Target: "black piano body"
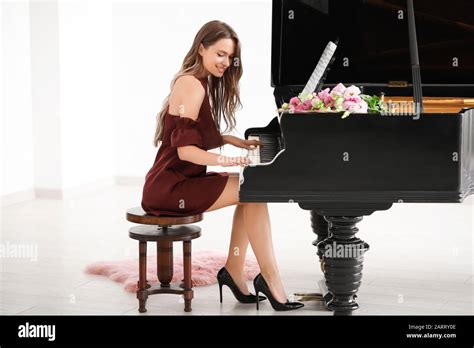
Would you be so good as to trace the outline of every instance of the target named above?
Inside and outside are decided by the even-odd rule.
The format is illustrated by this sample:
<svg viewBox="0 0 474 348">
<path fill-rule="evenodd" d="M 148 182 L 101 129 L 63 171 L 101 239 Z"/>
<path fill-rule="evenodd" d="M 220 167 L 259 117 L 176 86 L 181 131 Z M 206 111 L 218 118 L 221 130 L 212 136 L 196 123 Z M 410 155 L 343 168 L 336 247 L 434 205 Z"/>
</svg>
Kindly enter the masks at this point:
<svg viewBox="0 0 474 348">
<path fill-rule="evenodd" d="M 259 202 L 262 198 L 267 202 L 297 202 L 303 206 L 307 203 L 344 202 L 375 202 L 382 203 L 405 202 L 462 202 L 464 198 L 473 193 L 474 157 L 474 108 L 457 114 L 422 114 L 418 121 L 406 116 L 385 116 L 370 114 L 353 114 L 341 120 L 342 113 L 285 113 L 274 118 L 267 127 L 246 130 L 246 136 L 253 134 L 267 134 L 282 138 L 282 146 L 270 162 L 248 167 L 242 171 L 240 197 L 245 202 Z"/>
<path fill-rule="evenodd" d="M 420 50 L 421 75 L 424 95 L 424 112 L 420 115 L 367 113 L 350 115 L 342 120 L 342 113 L 294 112 L 281 112 L 276 114 L 266 127 L 249 128 L 244 137 L 258 136 L 264 144 L 261 162 L 241 170 L 239 195 L 242 202 L 269 202 L 296 203 L 303 209 L 311 211 L 311 226 L 317 238 L 313 243 L 316 247 L 328 292 L 324 297 L 327 307 L 337 315 L 350 315 L 358 306 L 354 300 L 362 278 L 363 256 L 370 246 L 356 237 L 357 229 L 356 225 L 362 218 L 376 211 L 387 210 L 395 203 L 459 203 L 474 192 L 474 80 L 474 68 L 466 62 L 474 60 L 470 42 L 474 40 L 474 23 L 470 23 L 464 11 L 474 11 L 474 5 L 468 0 L 453 0 L 452 13 L 446 14 L 431 1 L 415 0 L 415 9 Z M 322 37 L 314 44 L 319 50 L 295 51 L 291 56 L 291 50 L 301 44 L 293 35 L 310 27 L 319 32 L 334 18 L 341 18 L 342 0 L 313 1 L 274 0 L 272 31 L 272 84 L 277 108 L 302 91 L 305 81 L 301 77 L 310 75 L 318 57 L 325 45 L 333 37 Z M 371 50 L 363 45 L 368 52 L 365 57 L 347 42 L 356 35 L 365 40 L 364 31 L 370 26 L 366 23 L 346 37 L 343 28 L 339 34 L 341 46 L 336 52 L 336 58 L 323 88 L 335 86 L 338 82 L 359 86 L 366 94 L 384 94 L 384 98 L 396 102 L 406 102 L 412 92 L 408 44 L 408 33 L 392 42 L 394 46 Z M 366 20 L 376 11 L 378 15 L 375 25 L 381 25 L 384 20 L 390 24 L 378 34 L 391 36 L 396 25 L 386 18 L 398 15 L 407 8 L 403 1 L 378 0 L 374 1 L 354 1 L 348 10 L 359 12 L 356 22 Z M 446 34 L 441 46 L 460 50 L 452 53 L 462 64 L 454 68 L 448 52 L 444 57 L 431 57 L 429 53 L 436 44 L 432 36 L 434 30 Z M 356 252 L 342 255 L 329 254 L 330 248 L 337 245 Z M 312 59 L 303 64 L 300 60 L 301 53 L 312 54 Z M 350 70 L 344 64 L 346 58 L 353 62 Z M 365 80 L 361 80 L 361 72 L 368 69 Z M 393 61 L 402 61 L 399 67 Z M 443 32 L 450 29 L 449 35 Z"/>
</svg>

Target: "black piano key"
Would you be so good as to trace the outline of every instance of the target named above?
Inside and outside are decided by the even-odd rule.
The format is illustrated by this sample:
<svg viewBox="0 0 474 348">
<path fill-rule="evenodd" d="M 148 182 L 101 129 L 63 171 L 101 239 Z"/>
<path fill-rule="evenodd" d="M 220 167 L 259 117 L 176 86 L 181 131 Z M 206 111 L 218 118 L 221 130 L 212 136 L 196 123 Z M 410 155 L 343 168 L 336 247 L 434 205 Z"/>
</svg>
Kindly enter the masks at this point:
<svg viewBox="0 0 474 348">
<path fill-rule="evenodd" d="M 261 145 L 262 145 L 259 150 L 260 154 L 260 159 L 261 163 L 270 162 L 276 155 L 281 149 L 280 145 L 281 143 L 281 139 L 279 139 L 279 135 L 275 134 L 254 134 L 259 137 Z"/>
</svg>

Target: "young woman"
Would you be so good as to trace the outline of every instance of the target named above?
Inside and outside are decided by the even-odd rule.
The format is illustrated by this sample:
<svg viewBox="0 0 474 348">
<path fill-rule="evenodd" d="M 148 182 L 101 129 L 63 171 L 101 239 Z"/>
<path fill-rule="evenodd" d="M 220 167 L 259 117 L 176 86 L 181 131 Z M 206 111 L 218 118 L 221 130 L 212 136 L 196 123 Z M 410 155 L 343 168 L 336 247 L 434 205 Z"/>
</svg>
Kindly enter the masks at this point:
<svg viewBox="0 0 474 348">
<path fill-rule="evenodd" d="M 235 127 L 235 109 L 241 106 L 239 95 L 239 81 L 243 72 L 241 60 L 240 43 L 236 34 L 230 26 L 220 21 L 212 21 L 205 24 L 198 32 L 180 70 L 171 81 L 171 92 L 165 100 L 163 107 L 157 117 L 157 126 L 154 141 L 155 148 L 161 143 L 153 166 L 146 175 L 141 207 L 149 214 L 182 216 L 203 213 L 235 205 L 231 238 L 227 262 L 217 275 L 222 302 L 222 286 L 227 284 L 239 302 L 256 303 L 267 298 L 258 295 L 259 291 L 268 296 L 274 310 L 290 310 L 302 307 L 301 303 L 288 301 L 278 270 L 273 249 L 267 203 L 239 203 L 239 173 L 206 172 L 207 166 L 247 166 L 250 160 L 245 157 L 228 157 L 208 152 L 208 150 L 227 144 L 246 149 L 261 145 L 257 142 L 220 134 L 221 119 L 226 121 L 225 133 Z M 247 287 L 244 274 L 244 262 L 249 241 L 262 271 L 253 281 L 257 295 L 251 294 Z"/>
</svg>

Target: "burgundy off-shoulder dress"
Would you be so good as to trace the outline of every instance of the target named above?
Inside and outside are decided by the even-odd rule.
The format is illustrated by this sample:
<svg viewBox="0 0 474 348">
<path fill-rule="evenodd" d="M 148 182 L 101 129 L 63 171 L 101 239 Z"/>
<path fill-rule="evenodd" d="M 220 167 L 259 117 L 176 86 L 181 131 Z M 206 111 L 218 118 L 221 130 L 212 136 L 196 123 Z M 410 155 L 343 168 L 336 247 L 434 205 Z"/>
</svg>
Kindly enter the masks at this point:
<svg viewBox="0 0 474 348">
<path fill-rule="evenodd" d="M 189 118 L 169 114 L 169 110 L 165 115 L 163 139 L 158 151 L 153 165 L 146 175 L 143 190 L 141 206 L 146 213 L 157 216 L 163 215 L 182 216 L 204 213 L 219 197 L 223 191 L 230 175 L 226 172 L 207 172 L 207 167 L 179 159 L 177 152 L 178 146 L 194 145 L 206 151 L 224 145 L 222 136 L 216 126 L 211 113 L 207 87 L 207 78 L 199 79 L 205 89 L 206 93 L 196 121 Z"/>
</svg>

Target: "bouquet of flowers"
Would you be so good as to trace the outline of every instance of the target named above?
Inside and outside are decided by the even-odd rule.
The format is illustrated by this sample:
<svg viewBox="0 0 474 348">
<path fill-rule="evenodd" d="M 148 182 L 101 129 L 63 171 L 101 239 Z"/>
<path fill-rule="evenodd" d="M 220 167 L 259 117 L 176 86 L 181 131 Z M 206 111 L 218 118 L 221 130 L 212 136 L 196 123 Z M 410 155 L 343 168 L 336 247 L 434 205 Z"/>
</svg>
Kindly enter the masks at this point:
<svg viewBox="0 0 474 348">
<path fill-rule="evenodd" d="M 290 99 L 289 103 L 284 103 L 279 111 L 292 113 L 297 112 L 344 112 L 341 118 L 346 118 L 352 113 L 382 112 L 386 110 L 381 99 L 377 96 L 371 96 L 362 94 L 359 88 L 355 86 L 345 87 L 341 82 L 331 90 L 327 88 L 318 93 L 301 94 Z"/>
</svg>

